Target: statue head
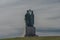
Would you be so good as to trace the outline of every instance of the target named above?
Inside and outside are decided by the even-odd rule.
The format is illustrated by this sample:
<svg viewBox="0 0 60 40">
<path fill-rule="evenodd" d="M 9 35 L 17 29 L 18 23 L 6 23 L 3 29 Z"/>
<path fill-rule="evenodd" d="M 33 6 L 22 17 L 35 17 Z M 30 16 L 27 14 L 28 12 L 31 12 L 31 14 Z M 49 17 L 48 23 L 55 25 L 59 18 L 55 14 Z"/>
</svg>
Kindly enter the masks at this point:
<svg viewBox="0 0 60 40">
<path fill-rule="evenodd" d="M 32 13 L 33 15 L 33 12 L 30 8 L 28 11 L 27 9 L 27 13 L 31 15 Z"/>
<path fill-rule="evenodd" d="M 27 10 L 27 13 L 29 13 L 29 10 Z"/>
<path fill-rule="evenodd" d="M 32 15 L 32 10 L 31 9 L 28 10 L 30 15 L 31 13 Z"/>
<path fill-rule="evenodd" d="M 33 10 L 32 13 L 33 15 Z"/>
</svg>

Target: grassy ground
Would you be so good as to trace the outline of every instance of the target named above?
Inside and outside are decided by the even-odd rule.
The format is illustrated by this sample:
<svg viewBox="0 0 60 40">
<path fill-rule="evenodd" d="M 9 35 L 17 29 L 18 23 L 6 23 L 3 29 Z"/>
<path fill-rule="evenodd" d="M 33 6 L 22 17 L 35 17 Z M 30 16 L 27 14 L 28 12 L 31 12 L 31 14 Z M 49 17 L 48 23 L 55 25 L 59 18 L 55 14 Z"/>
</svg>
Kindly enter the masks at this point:
<svg viewBox="0 0 60 40">
<path fill-rule="evenodd" d="M 60 37 L 58 36 L 50 36 L 48 37 L 22 37 L 12 38 L 4 39 L 0 39 L 1 40 L 60 40 Z"/>
</svg>

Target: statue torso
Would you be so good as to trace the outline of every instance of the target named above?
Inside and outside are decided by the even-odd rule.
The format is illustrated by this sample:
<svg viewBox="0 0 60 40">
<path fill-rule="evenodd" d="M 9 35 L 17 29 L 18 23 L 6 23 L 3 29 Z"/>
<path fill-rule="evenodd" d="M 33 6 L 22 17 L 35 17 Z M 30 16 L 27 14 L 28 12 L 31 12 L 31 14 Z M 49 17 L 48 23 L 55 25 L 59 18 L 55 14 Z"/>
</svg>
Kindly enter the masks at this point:
<svg viewBox="0 0 60 40">
<path fill-rule="evenodd" d="M 33 26 L 34 22 L 34 15 L 30 12 L 28 13 L 26 13 L 25 17 L 26 25 Z"/>
</svg>

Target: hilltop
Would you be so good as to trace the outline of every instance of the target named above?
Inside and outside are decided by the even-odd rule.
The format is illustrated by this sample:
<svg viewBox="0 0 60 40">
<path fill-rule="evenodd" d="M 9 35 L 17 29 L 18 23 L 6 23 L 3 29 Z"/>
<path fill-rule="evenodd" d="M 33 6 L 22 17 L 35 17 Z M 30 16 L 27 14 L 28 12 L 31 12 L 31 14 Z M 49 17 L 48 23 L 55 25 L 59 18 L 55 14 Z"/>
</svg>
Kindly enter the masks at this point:
<svg viewBox="0 0 60 40">
<path fill-rule="evenodd" d="M 46 36 L 44 37 L 20 37 L 12 38 L 0 39 L 1 40 L 60 40 L 60 36 Z"/>
</svg>

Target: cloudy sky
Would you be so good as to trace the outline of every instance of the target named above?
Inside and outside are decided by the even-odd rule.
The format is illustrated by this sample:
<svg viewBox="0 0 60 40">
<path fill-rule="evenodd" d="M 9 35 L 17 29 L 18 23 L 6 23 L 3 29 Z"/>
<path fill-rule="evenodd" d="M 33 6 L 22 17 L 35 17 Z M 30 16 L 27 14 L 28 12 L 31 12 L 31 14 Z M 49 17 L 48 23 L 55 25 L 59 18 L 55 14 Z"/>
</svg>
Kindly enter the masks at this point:
<svg viewBox="0 0 60 40">
<path fill-rule="evenodd" d="M 35 25 L 34 25 L 37 29 L 38 31 L 39 29 L 44 30 L 52 29 L 56 30 L 60 29 L 60 0 L 0 0 L 0 38 L 8 37 L 12 37 L 21 36 L 24 34 L 25 28 L 24 30 L 25 26 L 24 15 L 26 14 L 26 10 L 31 9 L 34 11 L 35 19 Z"/>
</svg>

